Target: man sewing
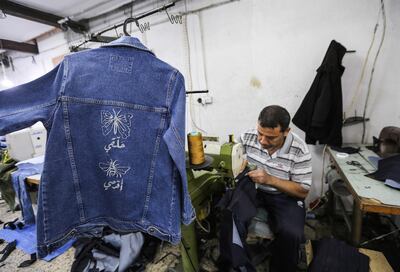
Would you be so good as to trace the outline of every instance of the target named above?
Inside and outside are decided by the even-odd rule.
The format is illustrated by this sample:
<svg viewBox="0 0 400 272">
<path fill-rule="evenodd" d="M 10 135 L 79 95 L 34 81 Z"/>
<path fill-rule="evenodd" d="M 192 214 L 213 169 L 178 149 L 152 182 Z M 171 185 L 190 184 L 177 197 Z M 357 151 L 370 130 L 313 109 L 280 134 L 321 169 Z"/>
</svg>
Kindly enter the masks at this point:
<svg viewBox="0 0 400 272">
<path fill-rule="evenodd" d="M 299 256 L 299 247 L 303 240 L 303 236 L 305 220 L 305 213 L 304 200 L 308 193 L 312 182 L 312 171 L 311 156 L 305 141 L 289 130 L 290 116 L 287 110 L 281 106 L 272 105 L 264 108 L 259 115 L 257 128 L 248 131 L 241 135 L 241 141 L 245 149 L 248 162 L 257 166 L 256 170 L 251 171 L 247 174 L 257 185 L 257 200 L 260 206 L 265 208 L 269 215 L 269 224 L 275 235 L 271 260 L 271 271 L 296 271 Z"/>
</svg>

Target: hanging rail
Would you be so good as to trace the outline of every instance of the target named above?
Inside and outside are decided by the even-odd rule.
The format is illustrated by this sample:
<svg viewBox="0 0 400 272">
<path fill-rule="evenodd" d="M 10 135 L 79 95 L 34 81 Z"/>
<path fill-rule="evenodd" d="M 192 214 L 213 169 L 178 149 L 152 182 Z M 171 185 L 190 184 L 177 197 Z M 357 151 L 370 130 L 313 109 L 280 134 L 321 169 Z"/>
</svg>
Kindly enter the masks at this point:
<svg viewBox="0 0 400 272">
<path fill-rule="evenodd" d="M 94 34 L 91 34 L 89 38 L 84 41 L 76 46 L 72 46 L 69 50 L 73 52 L 78 50 L 78 48 L 85 44 L 89 42 L 103 42 L 107 43 L 113 40 L 117 39 L 117 38 L 101 36 L 104 33 L 117 28 L 124 25 L 126 21 L 127 22 L 130 22 L 137 21 L 146 17 L 154 14 L 158 12 L 166 10 L 171 7 L 175 6 L 175 1 L 174 1 L 157 8 L 150 10 L 139 15 L 138 16 L 129 18 L 122 23 L 109 27 Z"/>
<path fill-rule="evenodd" d="M 164 5 L 162 7 L 156 8 L 141 14 L 132 18 L 136 19 L 134 20 L 139 20 L 154 14 L 158 12 L 166 10 L 171 7 L 175 6 L 175 1 Z M 118 24 L 103 30 L 93 35 L 95 37 L 104 33 L 108 31 L 112 30 L 116 28 L 124 25 L 124 21 L 123 23 Z"/>
</svg>

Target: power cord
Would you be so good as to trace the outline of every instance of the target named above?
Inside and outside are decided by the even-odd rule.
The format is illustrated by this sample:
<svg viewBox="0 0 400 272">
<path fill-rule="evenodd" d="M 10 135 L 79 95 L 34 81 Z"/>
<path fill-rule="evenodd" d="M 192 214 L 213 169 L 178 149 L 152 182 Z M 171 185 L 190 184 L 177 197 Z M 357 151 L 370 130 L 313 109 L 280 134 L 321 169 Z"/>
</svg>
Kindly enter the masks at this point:
<svg viewBox="0 0 400 272">
<path fill-rule="evenodd" d="M 383 30 L 381 40 L 376 54 L 374 60 L 373 65 L 371 71 L 367 94 L 363 113 L 363 127 L 362 140 L 362 144 L 364 144 L 366 128 L 366 123 L 365 118 L 370 94 L 371 90 L 372 80 L 373 82 L 373 77 L 377 60 L 379 55 L 385 38 L 386 28 L 386 16 L 385 11 L 384 2 L 385 1 L 381 0 L 381 7 L 383 22 Z"/>
<path fill-rule="evenodd" d="M 187 15 L 185 15 L 183 19 L 184 36 L 184 40 L 187 51 L 187 57 L 188 79 L 189 91 L 192 91 L 193 87 L 193 83 L 191 65 L 191 51 L 188 32 L 187 19 Z M 194 103 L 192 95 L 189 95 L 189 107 L 191 123 L 194 128 L 203 133 L 206 134 L 206 131 L 200 128 L 197 124 L 195 120 L 195 110 L 193 109 L 193 105 Z M 186 12 L 187 12 L 186 0 L 185 2 L 185 6 Z"/>
</svg>

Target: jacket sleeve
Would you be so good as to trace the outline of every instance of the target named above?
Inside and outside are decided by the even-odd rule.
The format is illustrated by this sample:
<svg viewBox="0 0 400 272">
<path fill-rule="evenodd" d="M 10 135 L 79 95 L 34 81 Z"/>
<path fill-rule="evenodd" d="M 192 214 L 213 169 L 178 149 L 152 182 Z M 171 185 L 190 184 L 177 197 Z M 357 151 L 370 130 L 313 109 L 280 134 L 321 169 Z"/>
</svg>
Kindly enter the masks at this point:
<svg viewBox="0 0 400 272">
<path fill-rule="evenodd" d="M 47 127 L 51 120 L 57 101 L 58 95 L 63 85 L 64 78 L 64 64 L 62 63 L 50 71 L 50 72 L 35 80 L 0 92 L 0 135 L 2 135 L 28 127 L 39 121 L 40 121 Z"/>
<path fill-rule="evenodd" d="M 320 94 L 315 103 L 314 111 L 312 116 L 311 127 L 322 127 L 326 126 L 326 123 L 330 114 L 331 108 L 332 103 L 333 105 L 332 96 L 332 85 L 331 78 L 328 73 L 324 72 L 326 74 L 321 78 L 320 83 L 319 89 L 320 87 Z"/>
<path fill-rule="evenodd" d="M 164 134 L 163 138 L 168 147 L 169 152 L 179 172 L 179 177 L 181 188 L 181 206 L 182 212 L 181 216 L 182 222 L 186 225 L 190 224 L 195 217 L 195 213 L 191 201 L 188 188 L 186 172 L 185 151 L 185 112 L 186 96 L 183 76 L 176 70 L 172 76 L 176 78 L 171 85 L 172 90 L 168 93 L 172 95 L 170 107 L 170 121 L 169 126 Z"/>
</svg>

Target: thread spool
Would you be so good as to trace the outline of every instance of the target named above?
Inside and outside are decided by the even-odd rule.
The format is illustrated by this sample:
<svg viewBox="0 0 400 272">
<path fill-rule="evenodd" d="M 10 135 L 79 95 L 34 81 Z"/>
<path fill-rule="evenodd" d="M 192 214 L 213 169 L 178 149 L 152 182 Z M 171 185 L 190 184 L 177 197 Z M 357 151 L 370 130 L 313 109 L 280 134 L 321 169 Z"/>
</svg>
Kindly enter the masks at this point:
<svg viewBox="0 0 400 272">
<path fill-rule="evenodd" d="M 202 135 L 200 132 L 192 132 L 187 135 L 188 141 L 189 158 L 190 164 L 195 165 L 199 165 L 205 162 L 205 158 L 203 146 Z"/>
</svg>

